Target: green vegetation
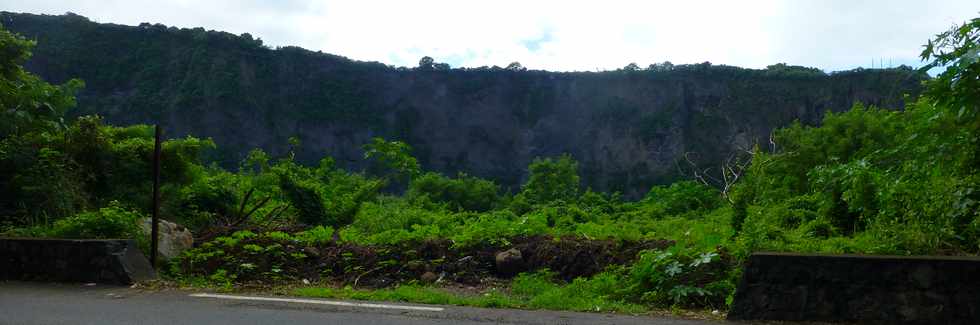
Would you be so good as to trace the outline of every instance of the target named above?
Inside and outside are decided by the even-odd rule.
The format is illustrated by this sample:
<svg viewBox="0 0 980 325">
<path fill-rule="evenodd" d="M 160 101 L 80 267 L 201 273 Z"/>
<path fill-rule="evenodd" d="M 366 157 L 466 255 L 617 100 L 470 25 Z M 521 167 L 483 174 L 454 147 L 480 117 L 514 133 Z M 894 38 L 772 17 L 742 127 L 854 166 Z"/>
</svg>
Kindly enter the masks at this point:
<svg viewBox="0 0 980 325">
<path fill-rule="evenodd" d="M 113 201 L 108 206 L 95 211 L 82 212 L 75 215 L 58 220 L 49 226 L 38 226 L 26 228 L 15 228 L 8 233 L 20 236 L 82 239 L 129 238 L 142 239 L 146 236 L 137 224 L 143 216 L 140 213 L 123 208 L 117 201 Z"/>
<path fill-rule="evenodd" d="M 647 310 L 644 306 L 619 302 L 595 295 L 580 281 L 565 285 L 557 285 L 544 273 L 542 274 L 523 274 L 514 279 L 510 293 L 492 288 L 481 294 L 454 293 L 436 288 L 412 284 L 400 285 L 390 289 L 366 290 L 356 290 L 350 287 L 338 289 L 330 287 L 308 287 L 294 289 L 291 294 L 309 297 L 382 301 L 396 301 L 417 303 L 496 308 L 512 308 L 545 309 L 601 312 L 639 313 Z"/>
<path fill-rule="evenodd" d="M 415 285 L 400 285 L 391 289 L 371 290 L 355 290 L 350 287 L 339 289 L 327 287 L 316 287 L 300 288 L 293 290 L 290 294 L 309 297 L 362 300 L 381 301 L 397 301 L 417 303 L 451 305 L 496 308 L 517 308 L 526 307 L 525 303 L 516 298 L 498 293 L 490 293 L 483 295 L 458 295 L 434 288 Z"/>
<path fill-rule="evenodd" d="M 227 286 L 242 283 L 271 283 L 309 279 L 344 284 L 344 288 L 302 288 L 296 294 L 322 297 L 405 301 L 485 306 L 633 312 L 653 307 L 724 308 L 730 301 L 741 262 L 751 252 L 761 250 L 844 253 L 976 255 L 980 250 L 980 101 L 978 45 L 980 18 L 941 35 L 927 45 L 922 58 L 950 68 L 926 84 L 928 94 L 895 111 L 857 105 L 844 113 L 828 113 L 818 128 L 796 124 L 775 132 L 772 150 L 754 149 L 749 167 L 725 166 L 738 180 L 720 190 L 691 180 L 653 188 L 639 201 L 625 201 L 620 195 L 581 188 L 578 163 L 569 155 L 536 159 L 528 167 L 529 177 L 517 193 L 507 193 L 492 181 L 461 174 L 454 178 L 422 171 L 406 143 L 376 138 L 364 147 L 371 166 L 364 173 L 341 170 L 329 156 L 313 166 L 297 163 L 294 151 L 278 158 L 256 149 L 233 172 L 200 161 L 202 151 L 215 147 L 210 141 L 191 138 L 169 140 L 164 143 L 162 217 L 188 226 L 198 236 L 198 246 L 172 261 L 167 275 L 181 280 Z M 149 162 L 152 132 L 149 126 L 114 127 L 93 115 L 65 121 L 78 80 L 54 87 L 21 69 L 32 43 L 0 30 L 1 104 L 0 133 L 0 232 L 14 235 L 80 237 L 142 236 L 134 222 L 149 209 Z M 451 295 L 420 283 L 478 283 L 501 272 L 493 266 L 495 254 L 516 247 L 526 254 L 523 273 L 503 283 L 508 287 L 479 296 Z M 769 68 L 806 79 L 816 71 L 776 65 Z"/>
</svg>

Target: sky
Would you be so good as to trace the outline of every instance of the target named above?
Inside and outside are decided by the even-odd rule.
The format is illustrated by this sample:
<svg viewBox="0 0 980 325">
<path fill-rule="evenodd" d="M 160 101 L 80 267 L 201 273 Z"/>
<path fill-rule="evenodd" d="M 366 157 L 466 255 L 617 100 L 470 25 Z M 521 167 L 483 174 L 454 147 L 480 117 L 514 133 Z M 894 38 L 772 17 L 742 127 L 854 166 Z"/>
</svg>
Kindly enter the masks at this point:
<svg viewBox="0 0 980 325">
<path fill-rule="evenodd" d="M 923 44 L 934 35 L 969 19 L 980 16 L 980 0 L 909 0 L 863 1 L 856 0 L 644 1 L 596 0 L 592 1 L 504 0 L 485 1 L 371 0 L 333 1 L 272 0 L 152 0 L 0 0 L 0 10 L 44 14 L 76 13 L 97 22 L 135 25 L 146 22 L 189 28 L 200 27 L 261 38 L 268 46 L 293 46 L 345 56 L 354 60 L 375 61 L 397 66 L 415 67 L 423 55 L 455 67 L 504 66 L 515 61 L 530 69 L 558 71 L 591 71 L 620 69 L 633 61 L 642 67 L 667 60 L 675 64 L 708 62 L 759 69 L 775 63 L 816 67 L 826 71 L 905 65 L 920 66 L 918 55 Z"/>
</svg>

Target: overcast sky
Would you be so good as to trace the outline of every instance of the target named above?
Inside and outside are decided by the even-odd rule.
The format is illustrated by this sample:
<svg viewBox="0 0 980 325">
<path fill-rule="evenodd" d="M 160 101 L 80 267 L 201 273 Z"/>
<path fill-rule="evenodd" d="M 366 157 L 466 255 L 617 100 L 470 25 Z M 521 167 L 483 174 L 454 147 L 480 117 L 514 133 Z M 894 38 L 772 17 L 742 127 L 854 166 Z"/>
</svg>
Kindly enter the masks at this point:
<svg viewBox="0 0 980 325">
<path fill-rule="evenodd" d="M 456 67 L 503 66 L 517 60 L 530 69 L 569 71 L 618 69 L 633 61 L 643 67 L 654 62 L 693 63 L 705 62 L 759 68 L 778 62 L 815 67 L 830 71 L 882 65 L 920 65 L 917 56 L 926 40 L 952 25 L 980 15 L 980 0 L 919 0 L 861 1 L 856 0 L 762 1 L 622 1 L 608 0 L 580 1 L 504 0 L 483 1 L 357 0 L 351 1 L 253 0 L 151 0 L 0 0 L 0 10 L 52 14 L 74 12 L 95 21 L 133 25 L 148 22 L 180 27 L 200 27 L 239 34 L 247 32 L 273 46 L 293 45 L 367 61 L 376 61 L 399 66 L 416 66 L 420 57 L 427 55 Z"/>
</svg>

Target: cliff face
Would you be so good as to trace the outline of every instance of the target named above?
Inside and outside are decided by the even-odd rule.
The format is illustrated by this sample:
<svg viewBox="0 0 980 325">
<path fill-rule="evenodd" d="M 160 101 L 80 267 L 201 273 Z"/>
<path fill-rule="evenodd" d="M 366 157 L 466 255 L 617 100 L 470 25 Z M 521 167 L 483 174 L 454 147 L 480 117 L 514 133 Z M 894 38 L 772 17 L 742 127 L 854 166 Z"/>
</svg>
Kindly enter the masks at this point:
<svg viewBox="0 0 980 325">
<path fill-rule="evenodd" d="M 287 138 L 297 136 L 302 143 L 297 157 L 310 162 L 329 154 L 342 165 L 354 169 L 363 167 L 361 146 L 375 135 L 408 142 L 425 169 L 454 174 L 459 171 L 493 179 L 506 186 L 519 185 L 532 158 L 569 153 L 579 161 L 584 182 L 595 189 L 615 190 L 634 195 L 645 192 L 652 185 L 681 177 L 677 161 L 686 155 L 702 166 L 716 166 L 733 153 L 749 149 L 757 142 L 767 143 L 771 130 L 795 121 L 817 123 L 825 111 L 847 109 L 855 102 L 900 109 L 904 94 L 917 95 L 923 76 L 908 69 L 862 70 L 826 74 L 810 69 L 780 65 L 758 70 L 706 64 L 657 67 L 649 70 L 561 73 L 538 71 L 515 71 L 497 68 L 438 70 L 396 68 L 290 47 L 271 50 L 250 37 L 196 29 L 178 29 L 161 25 L 126 26 L 94 23 L 77 15 L 51 16 L 1 13 L 0 21 L 7 28 L 39 42 L 27 67 L 53 83 L 76 77 L 87 81 L 74 114 L 98 113 L 113 123 L 163 123 L 169 137 L 191 135 L 214 138 L 220 149 L 211 157 L 224 166 L 234 167 L 251 148 L 258 147 L 276 155 L 288 151 Z"/>
</svg>

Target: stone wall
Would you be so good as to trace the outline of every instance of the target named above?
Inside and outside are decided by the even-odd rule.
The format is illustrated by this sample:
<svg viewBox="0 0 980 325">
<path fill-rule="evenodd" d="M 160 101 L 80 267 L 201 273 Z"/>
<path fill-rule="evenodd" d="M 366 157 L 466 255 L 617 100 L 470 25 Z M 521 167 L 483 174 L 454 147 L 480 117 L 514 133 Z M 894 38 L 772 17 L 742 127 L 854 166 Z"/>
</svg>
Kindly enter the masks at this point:
<svg viewBox="0 0 980 325">
<path fill-rule="evenodd" d="M 894 324 L 980 324 L 980 257 L 920 257 L 794 254 L 774 253 L 756 253 L 749 257 L 736 292 L 734 302 L 728 316 L 731 320 L 788 320 L 839 321 Z"/>
<path fill-rule="evenodd" d="M 147 260 L 139 250 L 134 240 L 77 240 L 55 239 L 5 238 L 0 238 L 0 280 L 15 280 L 129 284 L 134 282 L 155 278 L 155 273 Z"/>
</svg>

